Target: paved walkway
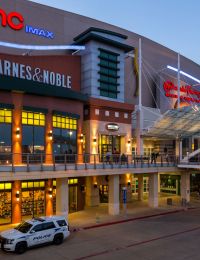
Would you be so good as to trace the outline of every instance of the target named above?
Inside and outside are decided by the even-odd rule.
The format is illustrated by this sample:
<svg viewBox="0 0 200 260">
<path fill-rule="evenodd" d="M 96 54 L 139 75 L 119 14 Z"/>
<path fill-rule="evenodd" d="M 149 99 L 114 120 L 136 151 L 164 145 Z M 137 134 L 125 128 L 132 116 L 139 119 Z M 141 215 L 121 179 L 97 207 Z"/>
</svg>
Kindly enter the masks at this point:
<svg viewBox="0 0 200 260">
<path fill-rule="evenodd" d="M 120 215 L 114 216 L 108 215 L 108 204 L 101 204 L 100 206 L 87 208 L 83 211 L 81 211 L 69 214 L 69 222 L 71 230 L 79 230 L 79 229 L 96 225 L 102 225 L 110 222 L 125 221 L 129 219 L 138 218 L 158 214 L 168 213 L 173 212 L 177 210 L 184 210 L 188 208 L 181 206 L 180 197 L 178 196 L 163 195 L 159 197 L 159 207 L 155 209 L 148 207 L 148 201 L 146 197 L 143 201 L 138 201 L 133 197 L 132 202 L 127 204 L 126 210 L 121 204 L 120 211 Z M 192 199 L 188 207 L 200 207 L 200 199 Z M 0 225 L 0 232 L 7 229 L 12 228 L 16 225 Z M 168 197 L 172 199 L 172 205 L 167 205 L 167 201 Z"/>
</svg>

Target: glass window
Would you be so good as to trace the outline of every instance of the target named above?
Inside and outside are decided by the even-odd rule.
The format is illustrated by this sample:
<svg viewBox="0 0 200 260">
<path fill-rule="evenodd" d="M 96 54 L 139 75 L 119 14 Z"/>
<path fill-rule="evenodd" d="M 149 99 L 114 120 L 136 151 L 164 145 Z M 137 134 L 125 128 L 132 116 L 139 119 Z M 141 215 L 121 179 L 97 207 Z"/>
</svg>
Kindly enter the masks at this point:
<svg viewBox="0 0 200 260">
<path fill-rule="evenodd" d="M 52 222 L 47 222 L 49 223 L 44 223 L 43 226 L 43 230 L 47 230 L 50 229 L 55 228 L 55 224 Z"/>
<path fill-rule="evenodd" d="M 70 129 L 77 130 L 77 119 L 73 119 L 68 117 L 58 115 L 54 115 L 53 118 L 53 127 L 57 128 Z"/>
<path fill-rule="evenodd" d="M 0 153 L 11 153 L 12 135 L 12 124 L 11 126 L 12 120 L 12 110 L 0 109 Z M 1 156 L 0 159 L 0 163 L 8 163 L 10 162 L 10 158 Z"/>
<path fill-rule="evenodd" d="M 41 113 L 32 112 L 24 111 L 22 113 L 22 124 L 27 125 L 25 124 L 29 125 L 44 126 L 45 126 L 45 114 Z"/>
<path fill-rule="evenodd" d="M 38 232 L 44 230 L 43 228 L 43 224 L 39 224 L 35 226 L 32 230 L 36 232 Z"/>
<path fill-rule="evenodd" d="M 65 220 L 58 220 L 57 222 L 60 227 L 65 226 L 67 226 L 67 224 Z"/>
</svg>

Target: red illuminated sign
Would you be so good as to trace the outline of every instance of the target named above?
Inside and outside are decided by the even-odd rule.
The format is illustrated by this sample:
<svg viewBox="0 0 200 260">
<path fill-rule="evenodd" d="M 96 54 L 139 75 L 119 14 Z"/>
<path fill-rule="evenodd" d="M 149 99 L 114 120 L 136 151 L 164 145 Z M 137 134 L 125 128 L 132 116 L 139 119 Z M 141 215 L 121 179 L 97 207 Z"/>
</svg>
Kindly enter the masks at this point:
<svg viewBox="0 0 200 260">
<path fill-rule="evenodd" d="M 10 12 L 12 13 L 6 14 L 6 12 L 4 10 L 0 9 L 0 12 L 1 24 L 4 28 L 5 27 L 8 25 L 11 29 L 16 30 L 21 30 L 24 26 L 24 20 L 23 16 L 19 13 L 15 12 Z"/>
<path fill-rule="evenodd" d="M 200 91 L 198 91 L 190 86 L 191 85 L 180 86 L 180 90 L 181 96 L 180 94 L 180 99 L 187 102 L 191 102 L 200 103 Z M 165 91 L 165 96 L 171 98 L 176 98 L 177 100 L 178 96 L 177 93 L 178 87 L 174 85 L 174 83 L 170 81 L 165 81 L 163 85 L 163 87 Z"/>
</svg>

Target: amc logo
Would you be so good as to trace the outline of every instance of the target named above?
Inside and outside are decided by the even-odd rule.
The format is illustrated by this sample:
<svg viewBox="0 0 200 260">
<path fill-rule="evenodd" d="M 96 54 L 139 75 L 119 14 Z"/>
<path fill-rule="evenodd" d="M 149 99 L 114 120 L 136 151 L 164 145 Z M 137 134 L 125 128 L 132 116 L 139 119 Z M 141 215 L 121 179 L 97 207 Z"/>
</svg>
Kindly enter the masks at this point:
<svg viewBox="0 0 200 260">
<path fill-rule="evenodd" d="M 12 13 L 6 14 L 6 12 L 4 10 L 0 9 L 0 20 L 1 18 L 0 24 L 4 27 L 8 26 L 12 29 L 17 31 L 22 29 L 24 26 L 24 20 L 23 16 L 19 13 L 15 12 L 10 12 Z"/>
</svg>

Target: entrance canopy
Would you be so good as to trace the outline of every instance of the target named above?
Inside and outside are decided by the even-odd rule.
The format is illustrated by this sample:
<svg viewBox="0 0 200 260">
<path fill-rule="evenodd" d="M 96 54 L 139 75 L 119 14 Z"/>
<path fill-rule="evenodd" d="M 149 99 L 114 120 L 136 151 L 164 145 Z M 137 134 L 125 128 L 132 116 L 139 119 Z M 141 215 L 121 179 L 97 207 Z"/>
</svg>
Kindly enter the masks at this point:
<svg viewBox="0 0 200 260">
<path fill-rule="evenodd" d="M 143 132 L 143 136 L 148 136 L 162 138 L 182 138 L 200 134 L 200 110 L 197 106 L 193 107 L 190 106 L 186 107 L 181 107 L 183 108 L 169 110 L 162 115 L 153 125 L 153 126 Z"/>
</svg>

